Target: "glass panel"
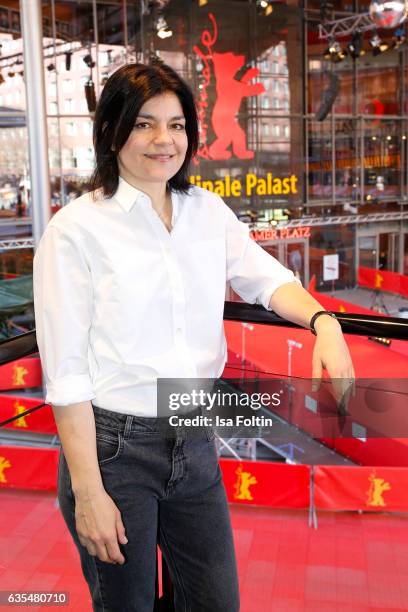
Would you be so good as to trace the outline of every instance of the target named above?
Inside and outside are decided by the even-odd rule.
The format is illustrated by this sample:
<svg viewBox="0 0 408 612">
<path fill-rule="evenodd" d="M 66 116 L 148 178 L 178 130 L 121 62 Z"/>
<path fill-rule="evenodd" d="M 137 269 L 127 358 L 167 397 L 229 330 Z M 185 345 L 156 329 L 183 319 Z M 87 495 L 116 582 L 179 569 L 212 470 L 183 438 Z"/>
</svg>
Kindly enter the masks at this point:
<svg viewBox="0 0 408 612">
<path fill-rule="evenodd" d="M 331 126 L 329 122 L 322 122 L 308 121 L 309 131 L 309 156 L 308 196 L 310 200 L 332 200 L 333 195 L 332 190 L 332 174 L 333 160 Z"/>
<path fill-rule="evenodd" d="M 380 118 L 385 115 L 396 115 L 400 113 L 400 88 L 401 84 L 399 63 L 400 61 L 400 54 L 397 50 L 385 52 L 377 57 L 370 57 L 369 62 L 359 62 L 358 67 L 358 79 L 357 100 L 358 112 L 364 114 L 377 116 Z M 386 32 L 384 29 L 381 33 L 381 39 L 384 44 L 392 45 L 393 32 Z M 365 38 L 371 38 L 373 33 L 369 33 Z"/>
<path fill-rule="evenodd" d="M 401 134 L 401 123 L 397 120 L 369 120 L 364 122 L 364 166 L 365 170 L 364 193 L 366 202 L 391 199 L 401 193 L 401 143 L 403 142 Z"/>
<path fill-rule="evenodd" d="M 376 236 L 367 236 L 363 237 L 359 237 L 358 243 L 359 247 L 359 265 L 364 267 L 373 268 L 377 268 L 377 240 Z"/>
<path fill-rule="evenodd" d="M 361 161 L 359 128 L 359 124 L 358 120 L 348 119 L 336 119 L 335 156 L 336 178 L 335 183 L 335 197 L 337 202 L 341 201 L 345 201 L 347 205 L 343 208 L 345 213 L 356 212 L 355 206 L 359 203 L 360 195 L 360 165 Z"/>
<path fill-rule="evenodd" d="M 25 118 L 17 118 L 3 115 L 0 120 L 0 226 L 11 218 L 22 218 L 31 216 L 30 188 L 30 182 L 28 174 L 28 154 L 27 131 L 25 124 Z M 20 234 L 24 230 L 19 230 L 7 223 L 8 229 L 3 231 L 3 236 L 6 231 L 9 237 Z M 13 127 L 19 125 L 22 127 Z"/>
<path fill-rule="evenodd" d="M 276 259 L 282 263 L 283 263 L 282 258 L 283 260 L 283 257 L 280 252 L 279 245 L 265 245 L 261 244 L 261 245 L 264 249 L 265 250 Z"/>
<path fill-rule="evenodd" d="M 295 242 L 293 243 L 289 243 L 285 245 L 285 265 L 294 272 L 295 276 L 304 284 L 305 263 L 305 246 L 303 242 Z"/>
<path fill-rule="evenodd" d="M 404 233 L 404 245 L 403 264 L 403 273 L 404 275 L 408 275 L 408 233 Z"/>
</svg>

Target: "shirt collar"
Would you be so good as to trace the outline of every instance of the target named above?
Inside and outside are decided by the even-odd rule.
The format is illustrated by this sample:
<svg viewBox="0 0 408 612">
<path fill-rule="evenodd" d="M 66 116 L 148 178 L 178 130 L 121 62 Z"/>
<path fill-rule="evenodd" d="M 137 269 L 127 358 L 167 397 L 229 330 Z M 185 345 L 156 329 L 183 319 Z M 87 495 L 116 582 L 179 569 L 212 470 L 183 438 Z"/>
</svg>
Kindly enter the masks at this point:
<svg viewBox="0 0 408 612">
<path fill-rule="evenodd" d="M 144 201 L 150 201 L 149 196 L 140 190 L 131 185 L 125 180 L 119 176 L 119 181 L 117 190 L 113 196 L 125 212 L 130 212 L 136 202 L 140 203 Z"/>
</svg>

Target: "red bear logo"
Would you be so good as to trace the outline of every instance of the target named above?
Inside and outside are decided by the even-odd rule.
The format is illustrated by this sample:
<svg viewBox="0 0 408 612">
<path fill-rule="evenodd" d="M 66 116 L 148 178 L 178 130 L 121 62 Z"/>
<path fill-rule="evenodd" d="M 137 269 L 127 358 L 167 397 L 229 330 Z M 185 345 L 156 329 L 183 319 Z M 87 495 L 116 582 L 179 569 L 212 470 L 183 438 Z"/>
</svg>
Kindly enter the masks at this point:
<svg viewBox="0 0 408 612">
<path fill-rule="evenodd" d="M 244 66 L 245 60 L 244 55 L 236 55 L 230 51 L 226 53 L 213 53 L 212 57 L 216 82 L 216 100 L 212 115 L 212 126 L 217 138 L 209 148 L 210 158 L 215 159 L 230 159 L 231 151 L 226 149 L 232 145 L 232 150 L 235 156 L 241 159 L 251 159 L 255 156 L 253 151 L 247 149 L 246 134 L 238 123 L 237 116 L 242 99 L 248 96 L 259 95 L 266 90 L 261 83 L 252 84 L 249 82 L 259 74 L 259 69 L 250 67 L 239 81 L 234 78 L 238 70 Z"/>
</svg>

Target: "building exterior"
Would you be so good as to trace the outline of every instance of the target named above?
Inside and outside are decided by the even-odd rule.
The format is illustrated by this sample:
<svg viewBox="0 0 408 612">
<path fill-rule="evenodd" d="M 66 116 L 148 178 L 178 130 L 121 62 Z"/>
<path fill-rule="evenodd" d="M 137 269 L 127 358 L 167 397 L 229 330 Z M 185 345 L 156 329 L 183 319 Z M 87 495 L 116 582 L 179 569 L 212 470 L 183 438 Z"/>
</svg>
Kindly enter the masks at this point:
<svg viewBox="0 0 408 612">
<path fill-rule="evenodd" d="M 156 55 L 180 72 L 195 92 L 201 125 L 201 145 L 191 173 L 191 181 L 218 192 L 239 217 L 251 224 L 254 240 L 295 271 L 306 286 L 314 275 L 318 291 L 333 288 L 323 275 L 323 257 L 331 253 L 339 255 L 339 278 L 334 281 L 337 288 L 355 286 L 359 265 L 408 274 L 408 127 L 406 26 L 376 32 L 384 45 L 383 53 L 370 44 L 375 30 L 363 32 L 360 43 L 366 54 L 356 57 L 326 52 L 334 41 L 319 36 L 319 23 L 367 14 L 369 1 L 337 1 L 335 13 L 325 9 L 327 3 L 311 1 L 209 0 L 141 0 L 41 1 L 51 199 L 53 211 L 84 191 L 93 166 L 92 120 L 84 90 L 92 82 L 97 98 L 108 75 L 125 62 L 146 62 Z M 0 273 L 4 279 L 19 273 L 10 263 L 22 253 L 4 240 L 19 236 L 29 241 L 31 229 L 31 203 L 24 65 L 18 3 L 0 0 L 0 241 L 4 250 L 0 257 Z M 335 80 L 338 85 L 338 94 L 323 120 L 317 116 Z M 352 41 L 356 31 L 337 40 L 343 51 Z"/>
</svg>

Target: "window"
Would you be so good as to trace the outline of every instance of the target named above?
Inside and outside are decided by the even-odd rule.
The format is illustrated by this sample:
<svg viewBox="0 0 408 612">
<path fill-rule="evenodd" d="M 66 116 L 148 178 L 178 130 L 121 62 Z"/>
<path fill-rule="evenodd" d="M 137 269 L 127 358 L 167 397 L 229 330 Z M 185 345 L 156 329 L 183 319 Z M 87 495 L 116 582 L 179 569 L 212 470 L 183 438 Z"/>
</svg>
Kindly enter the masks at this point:
<svg viewBox="0 0 408 612">
<path fill-rule="evenodd" d="M 93 128 L 93 124 L 91 122 L 85 121 L 83 124 L 83 133 L 86 135 L 92 135 Z"/>
<path fill-rule="evenodd" d="M 64 93 L 72 92 L 74 88 L 74 83 L 72 79 L 64 79 L 63 82 L 63 86 L 62 88 Z"/>
<path fill-rule="evenodd" d="M 67 122 L 66 127 L 66 131 L 67 135 L 71 136 L 75 136 L 76 134 L 76 126 L 74 122 Z"/>
<path fill-rule="evenodd" d="M 279 93 L 280 91 L 280 85 L 279 80 L 275 79 L 273 82 L 273 90 L 275 93 Z"/>
<path fill-rule="evenodd" d="M 273 75 L 274 74 L 279 74 L 279 63 L 277 61 L 273 61 L 272 68 Z"/>
<path fill-rule="evenodd" d="M 280 125 L 278 125 L 274 124 L 272 132 L 274 137 L 280 137 L 281 134 Z"/>
<path fill-rule="evenodd" d="M 69 98 L 66 98 L 64 102 L 64 112 L 68 113 L 72 113 L 74 110 L 74 100 Z"/>
<path fill-rule="evenodd" d="M 80 100 L 79 109 L 80 113 L 84 113 L 87 114 L 89 113 L 87 105 L 87 102 L 84 93 L 84 98 Z"/>
<path fill-rule="evenodd" d="M 72 149 L 64 148 L 62 150 L 62 163 L 63 167 L 74 168 L 76 167 L 76 160 L 74 156 L 74 152 Z"/>
<path fill-rule="evenodd" d="M 50 103 L 50 114 L 57 114 L 58 110 L 57 103 L 58 102 L 52 101 Z"/>
</svg>

